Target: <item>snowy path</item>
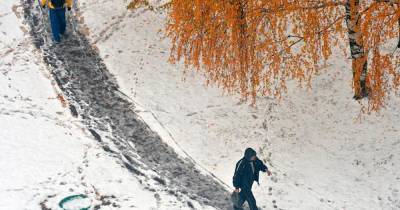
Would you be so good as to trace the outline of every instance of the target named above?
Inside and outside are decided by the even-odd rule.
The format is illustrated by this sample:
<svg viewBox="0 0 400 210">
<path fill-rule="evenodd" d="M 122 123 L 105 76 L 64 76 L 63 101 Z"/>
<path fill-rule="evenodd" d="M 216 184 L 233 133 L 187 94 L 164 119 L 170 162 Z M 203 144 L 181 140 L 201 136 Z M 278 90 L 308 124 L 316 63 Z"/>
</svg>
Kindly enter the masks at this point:
<svg viewBox="0 0 400 210">
<path fill-rule="evenodd" d="M 51 46 L 44 44 L 48 42 L 42 20 L 33 0 L 23 1 L 25 18 L 30 27 L 35 46 L 42 50 L 44 60 L 48 64 L 59 87 L 67 97 L 72 115 L 80 119 L 94 137 L 102 145 L 104 150 L 118 157 L 135 176 L 142 177 L 146 181 L 158 183 L 158 186 L 169 193 L 178 197 L 187 197 L 197 201 L 204 205 L 213 206 L 222 209 L 229 209 L 228 191 L 211 177 L 200 172 L 191 161 L 181 159 L 172 148 L 165 144 L 156 133 L 152 131 L 137 115 L 133 110 L 133 104 L 119 92 L 115 79 L 110 75 L 98 54 L 90 45 L 83 35 L 76 33 L 70 33 L 67 40 L 62 44 Z M 194 204 L 188 203 L 189 208 Z"/>
<path fill-rule="evenodd" d="M 313 80 L 312 89 L 299 88 L 295 82 L 288 85 L 288 92 L 280 102 L 267 97 L 260 97 L 255 108 L 239 100 L 238 95 L 226 95 L 216 86 L 203 86 L 206 82 L 201 73 L 188 69 L 185 74 L 183 62 L 176 65 L 168 63 L 171 40 L 165 37 L 165 24 L 168 20 L 168 10 L 161 10 L 150 11 L 143 8 L 126 12 L 127 0 L 88 0 L 78 2 L 80 10 L 80 21 L 86 26 L 85 33 L 96 46 L 108 69 L 115 76 L 122 91 L 146 109 L 138 115 L 153 113 L 161 121 L 153 123 L 157 125 L 161 123 L 170 132 L 166 135 L 160 134 L 163 140 L 170 134 L 187 153 L 227 184 L 231 183 L 234 165 L 247 146 L 255 148 L 262 159 L 266 160 L 274 173 L 274 177 L 268 177 L 262 174 L 260 186 L 256 185 L 253 190 L 259 205 L 265 209 L 305 210 L 316 209 L 382 209 L 387 210 L 400 209 L 399 191 L 400 187 L 400 155 L 399 133 L 400 127 L 399 96 L 395 95 L 385 109 L 377 115 L 359 117 L 360 104 L 352 99 L 351 77 L 351 62 L 343 57 L 341 51 L 329 61 L 326 69 L 322 70 Z M 155 8 L 168 1 L 150 0 L 150 5 Z M 153 121 L 143 117 L 148 125 L 152 126 Z"/>
<path fill-rule="evenodd" d="M 23 23 L 23 7 L 13 0 L 4 0 L 0 6 L 0 138 L 0 210 L 27 210 L 60 209 L 57 204 L 65 197 L 77 194 L 84 194 L 88 196 L 85 203 L 74 201 L 72 205 L 86 204 L 90 202 L 92 209 L 151 210 L 164 209 L 162 210 L 191 209 L 182 199 L 160 189 L 149 181 L 144 180 L 132 175 L 114 155 L 104 150 L 81 123 L 79 119 L 72 117 L 60 92 L 43 62 L 39 52 L 32 44 L 28 30 Z M 145 181 L 152 186 L 152 190 L 141 183 Z M 199 206 L 198 202 L 192 201 L 194 206 Z"/>
</svg>

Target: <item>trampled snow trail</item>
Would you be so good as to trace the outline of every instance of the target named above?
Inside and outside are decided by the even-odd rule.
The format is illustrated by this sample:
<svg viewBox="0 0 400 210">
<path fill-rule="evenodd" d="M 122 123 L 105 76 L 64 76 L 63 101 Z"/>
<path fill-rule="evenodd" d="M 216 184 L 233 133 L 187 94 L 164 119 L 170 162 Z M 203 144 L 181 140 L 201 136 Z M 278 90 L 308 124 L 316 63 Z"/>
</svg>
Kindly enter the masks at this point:
<svg viewBox="0 0 400 210">
<path fill-rule="evenodd" d="M 120 94 L 117 83 L 108 71 L 98 54 L 90 45 L 85 36 L 77 32 L 73 33 L 68 30 L 68 38 L 58 45 L 48 44 L 49 31 L 47 29 L 47 18 L 41 15 L 36 5 L 38 1 L 32 0 L 21 0 L 24 7 L 25 19 L 30 28 L 30 32 L 35 46 L 41 50 L 44 60 L 48 65 L 55 79 L 69 102 L 71 111 L 74 116 L 80 117 L 94 137 L 104 146 L 105 150 L 115 154 L 124 161 L 125 167 L 137 176 L 148 176 L 140 171 L 147 170 L 154 171 L 158 176 L 152 178 L 172 194 L 178 195 L 183 194 L 203 204 L 222 209 L 230 209 L 229 192 L 219 183 L 210 176 L 203 175 L 191 161 L 183 160 L 174 152 L 172 148 L 165 144 L 160 137 L 145 124 L 132 109 L 134 105 Z M 136 162 L 133 153 L 139 154 L 144 166 Z M 112 140 L 113 146 L 104 141 L 105 137 Z M 118 151 L 113 151 L 112 147 L 116 147 Z M 76 22 L 71 16 L 70 20 Z"/>
</svg>

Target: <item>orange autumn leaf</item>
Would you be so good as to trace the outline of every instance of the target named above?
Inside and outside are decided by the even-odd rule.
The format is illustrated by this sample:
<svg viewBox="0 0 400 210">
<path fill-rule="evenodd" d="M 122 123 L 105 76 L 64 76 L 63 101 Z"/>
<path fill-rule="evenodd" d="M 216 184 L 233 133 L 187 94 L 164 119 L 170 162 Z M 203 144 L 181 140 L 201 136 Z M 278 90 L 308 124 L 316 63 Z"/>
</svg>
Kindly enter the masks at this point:
<svg viewBox="0 0 400 210">
<path fill-rule="evenodd" d="M 57 99 L 61 102 L 62 106 L 63 107 L 67 107 L 67 103 L 63 95 L 61 94 L 57 94 Z"/>
</svg>

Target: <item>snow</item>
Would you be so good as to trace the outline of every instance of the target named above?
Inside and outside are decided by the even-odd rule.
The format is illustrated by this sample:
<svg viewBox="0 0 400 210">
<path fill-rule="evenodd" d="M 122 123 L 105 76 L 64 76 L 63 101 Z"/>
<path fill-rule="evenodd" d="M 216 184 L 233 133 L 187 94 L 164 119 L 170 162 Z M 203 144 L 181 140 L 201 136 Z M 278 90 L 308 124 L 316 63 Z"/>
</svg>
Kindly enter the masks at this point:
<svg viewBox="0 0 400 210">
<path fill-rule="evenodd" d="M 169 194 L 151 181 L 133 176 L 122 164 L 120 160 L 104 150 L 88 131 L 79 119 L 72 117 L 62 95 L 52 78 L 38 51 L 32 44 L 28 29 L 23 23 L 23 9 L 21 5 L 11 0 L 3 0 L 0 6 L 0 138 L 0 209 L 5 210 L 34 209 L 60 209 L 57 204 L 65 197 L 78 194 L 86 194 L 93 208 L 102 209 L 164 209 L 168 210 L 183 209 L 190 209 L 182 199 Z M 214 209 L 210 207 L 202 207 L 193 200 L 193 205 L 197 208 Z M 84 199 L 83 203 L 68 203 L 70 207 L 74 205 L 81 205 L 89 201 Z"/>
<path fill-rule="evenodd" d="M 352 99 L 350 63 L 339 54 L 332 57 L 327 67 L 313 81 L 312 90 L 297 88 L 296 84 L 291 84 L 288 92 L 281 101 L 265 97 L 260 97 L 255 108 L 241 101 L 237 95 L 225 95 L 216 87 L 204 87 L 205 82 L 200 73 L 192 71 L 183 76 L 183 65 L 172 65 L 167 62 L 170 44 L 163 33 L 166 16 L 165 12 L 140 9 L 136 11 L 126 11 L 127 1 L 121 0 L 89 0 L 79 4 L 81 16 L 93 44 L 97 46 L 108 68 L 116 77 L 123 91 L 141 107 L 138 111 L 142 118 L 170 144 L 181 156 L 189 155 L 201 166 L 212 172 L 230 186 L 234 166 L 246 147 L 254 147 L 262 159 L 266 160 L 274 174 L 271 178 L 262 174 L 260 186 L 255 186 L 254 190 L 259 206 L 264 208 L 293 209 L 400 209 L 400 169 L 400 134 L 399 95 L 393 95 L 387 106 L 380 113 L 360 114 L 361 105 Z M 160 5 L 160 1 L 151 1 L 155 5 Z"/>
<path fill-rule="evenodd" d="M 280 101 L 267 97 L 259 97 L 255 107 L 241 101 L 237 95 L 225 95 L 218 87 L 206 86 L 201 74 L 190 70 L 184 75 L 182 66 L 167 63 L 170 43 L 163 33 L 166 16 L 164 11 L 140 9 L 136 11 L 126 11 L 128 0 L 79 1 L 79 13 L 84 32 L 97 47 L 108 68 L 115 75 L 122 90 L 134 101 L 136 111 L 153 130 L 183 158 L 188 158 L 195 162 L 204 173 L 212 173 L 227 185 L 231 185 L 234 166 L 246 147 L 254 147 L 273 173 L 271 178 L 262 173 L 260 186 L 254 185 L 254 192 L 259 206 L 265 209 L 400 209 L 400 120 L 399 95 L 393 94 L 387 105 L 381 112 L 368 115 L 360 113 L 361 105 L 352 99 L 350 63 L 339 54 L 332 57 L 327 67 L 313 81 L 313 89 L 297 88 L 296 84 L 290 84 L 288 94 Z M 122 166 L 121 160 L 106 152 L 87 130 L 79 118 L 72 117 L 66 104 L 59 100 L 62 95 L 48 71 L 37 49 L 33 47 L 26 27 L 23 23 L 22 5 L 11 0 L 3 0 L 0 8 L 0 209 L 58 209 L 58 202 L 70 195 L 87 194 L 93 207 L 97 205 L 104 209 L 158 209 L 163 210 L 190 209 L 182 199 L 171 195 L 146 178 L 136 177 Z M 197 209 L 213 209 L 193 202 Z M 150 1 L 153 6 L 162 5 L 165 1 Z"/>
</svg>

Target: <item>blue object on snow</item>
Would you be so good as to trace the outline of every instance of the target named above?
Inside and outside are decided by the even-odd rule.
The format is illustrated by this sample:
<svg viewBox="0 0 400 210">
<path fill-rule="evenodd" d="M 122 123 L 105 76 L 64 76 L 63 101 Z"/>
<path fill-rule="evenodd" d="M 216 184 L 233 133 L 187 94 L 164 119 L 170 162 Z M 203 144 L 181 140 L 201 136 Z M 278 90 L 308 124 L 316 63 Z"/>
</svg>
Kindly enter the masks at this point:
<svg viewBox="0 0 400 210">
<path fill-rule="evenodd" d="M 74 195 L 68 196 L 64 198 L 60 201 L 58 205 L 59 205 L 59 207 L 65 210 L 68 210 L 64 208 L 64 205 L 75 200 L 80 199 L 86 199 L 89 197 L 83 194 L 76 194 L 78 195 Z M 78 209 L 80 210 L 89 210 L 91 206 L 90 204 L 89 206 Z"/>
</svg>

